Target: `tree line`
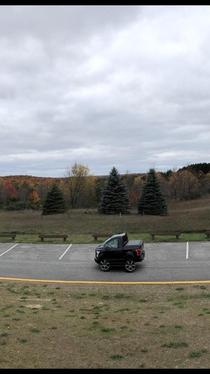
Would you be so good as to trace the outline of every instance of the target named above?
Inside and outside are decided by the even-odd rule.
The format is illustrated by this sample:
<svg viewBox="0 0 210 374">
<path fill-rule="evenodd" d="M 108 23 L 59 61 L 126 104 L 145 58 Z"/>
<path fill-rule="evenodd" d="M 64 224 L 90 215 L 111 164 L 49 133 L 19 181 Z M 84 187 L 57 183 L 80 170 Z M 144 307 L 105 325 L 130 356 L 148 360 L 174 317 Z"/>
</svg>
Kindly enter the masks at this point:
<svg viewBox="0 0 210 374">
<path fill-rule="evenodd" d="M 173 201 L 193 200 L 210 193 L 210 164 L 193 164 L 178 170 L 174 169 L 166 172 L 156 172 L 153 168 L 146 173 L 134 174 L 127 172 L 121 176 L 114 166 L 108 176 L 95 176 L 91 175 L 88 166 L 75 163 L 72 167 L 67 170 L 63 178 L 46 178 L 27 176 L 14 176 L 0 177 L 0 208 L 7 210 L 21 210 L 26 209 L 41 210 L 45 212 L 46 199 L 54 186 L 58 189 L 62 196 L 65 203 L 63 209 L 67 210 L 70 209 L 82 208 L 86 209 L 93 208 L 98 208 L 99 213 L 109 214 L 122 213 L 128 213 L 130 209 L 135 209 L 141 214 L 148 214 L 145 210 L 151 200 L 151 193 L 153 197 L 153 207 L 155 212 L 155 206 L 158 199 L 161 201 L 162 209 L 156 207 L 158 214 L 166 214 L 167 210 L 167 202 Z M 116 210 L 112 205 L 113 196 L 115 196 L 114 200 L 118 207 Z M 149 187 L 150 189 L 149 199 L 147 195 Z M 150 180 L 150 187 L 148 186 Z M 158 209 L 162 210 L 160 213 Z"/>
</svg>

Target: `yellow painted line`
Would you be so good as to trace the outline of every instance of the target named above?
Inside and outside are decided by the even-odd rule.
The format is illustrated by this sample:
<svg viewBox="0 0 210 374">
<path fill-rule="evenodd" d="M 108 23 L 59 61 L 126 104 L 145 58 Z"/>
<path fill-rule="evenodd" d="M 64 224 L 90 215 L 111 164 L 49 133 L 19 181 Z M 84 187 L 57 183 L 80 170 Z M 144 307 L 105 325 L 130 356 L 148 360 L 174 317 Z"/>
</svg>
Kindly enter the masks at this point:
<svg viewBox="0 0 210 374">
<path fill-rule="evenodd" d="M 194 281 L 196 280 L 182 281 L 138 281 L 132 282 L 126 281 L 117 281 L 119 282 L 111 281 L 92 281 L 78 280 L 80 281 L 72 280 L 44 280 L 40 279 L 20 278 L 0 277 L 0 280 L 18 281 L 44 283 L 56 283 L 77 284 L 102 284 L 123 285 L 156 285 L 177 284 L 203 284 L 210 283 L 210 280 L 200 280 Z"/>
</svg>

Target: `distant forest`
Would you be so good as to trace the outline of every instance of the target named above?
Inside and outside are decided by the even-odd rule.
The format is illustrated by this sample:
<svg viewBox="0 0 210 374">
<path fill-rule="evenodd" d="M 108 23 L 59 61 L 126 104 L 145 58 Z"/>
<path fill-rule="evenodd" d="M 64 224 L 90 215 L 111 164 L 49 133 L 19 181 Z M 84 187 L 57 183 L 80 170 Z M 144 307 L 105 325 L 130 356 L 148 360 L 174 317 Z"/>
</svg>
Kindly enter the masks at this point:
<svg viewBox="0 0 210 374">
<path fill-rule="evenodd" d="M 108 176 L 95 176 L 90 174 L 88 167 L 75 164 L 66 176 L 62 178 L 38 177 L 25 175 L 15 176 L 4 176 L 0 177 L 0 209 L 9 210 L 24 210 L 28 209 L 35 210 L 41 210 L 47 194 L 52 185 L 56 183 L 64 195 L 67 205 L 69 209 L 84 208 L 84 209 L 97 208 L 100 201 L 103 189 L 107 181 Z M 193 200 L 210 193 L 210 163 L 201 163 L 197 164 L 192 164 L 177 170 L 169 170 L 166 172 L 155 172 L 160 181 L 162 191 L 165 196 L 167 201 L 174 201 Z M 131 208 L 136 209 L 139 196 L 141 196 L 143 187 L 147 177 L 147 173 L 136 173 L 132 174 L 128 172 L 120 175 L 127 188 Z"/>
<path fill-rule="evenodd" d="M 181 171 L 185 170 L 190 172 L 196 175 L 196 174 L 198 175 L 202 173 L 204 175 L 208 174 L 210 171 L 210 163 L 200 163 L 196 164 L 192 164 L 182 168 L 178 169 L 178 172 Z M 172 170 L 170 170 L 165 173 L 162 173 L 163 177 L 164 175 L 166 176 L 170 175 L 172 172 Z"/>
</svg>

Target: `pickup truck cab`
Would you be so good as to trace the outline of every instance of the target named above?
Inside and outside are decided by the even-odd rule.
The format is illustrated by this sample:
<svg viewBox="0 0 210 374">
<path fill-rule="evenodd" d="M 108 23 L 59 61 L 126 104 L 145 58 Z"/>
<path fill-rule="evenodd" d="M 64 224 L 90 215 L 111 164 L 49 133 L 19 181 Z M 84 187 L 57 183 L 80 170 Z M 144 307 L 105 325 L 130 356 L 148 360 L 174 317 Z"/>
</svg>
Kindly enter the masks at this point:
<svg viewBox="0 0 210 374">
<path fill-rule="evenodd" d="M 119 266 L 117 265 L 123 266 L 127 272 L 133 272 L 136 268 L 136 263 L 144 260 L 145 256 L 144 243 L 141 239 L 139 240 L 128 240 L 128 236 L 127 233 L 120 233 L 112 236 L 105 241 L 101 244 L 96 247 L 94 260 L 100 267 L 101 271 L 109 271 L 112 265 Z"/>
</svg>

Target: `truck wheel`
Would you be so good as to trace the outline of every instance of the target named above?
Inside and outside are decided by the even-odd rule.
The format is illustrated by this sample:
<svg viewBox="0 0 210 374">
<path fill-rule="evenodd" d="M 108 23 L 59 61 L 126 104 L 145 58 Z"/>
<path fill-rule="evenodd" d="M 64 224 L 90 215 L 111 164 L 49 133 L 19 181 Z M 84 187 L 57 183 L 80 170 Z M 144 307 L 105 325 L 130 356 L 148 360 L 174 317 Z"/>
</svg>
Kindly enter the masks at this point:
<svg viewBox="0 0 210 374">
<path fill-rule="evenodd" d="M 125 263 L 125 270 L 128 272 L 132 272 L 136 269 L 136 265 L 135 261 L 134 261 L 131 259 L 127 259 Z"/>
<path fill-rule="evenodd" d="M 101 270 L 104 271 L 109 271 L 111 266 L 109 261 L 105 260 L 107 259 L 102 259 L 99 264 Z"/>
</svg>

